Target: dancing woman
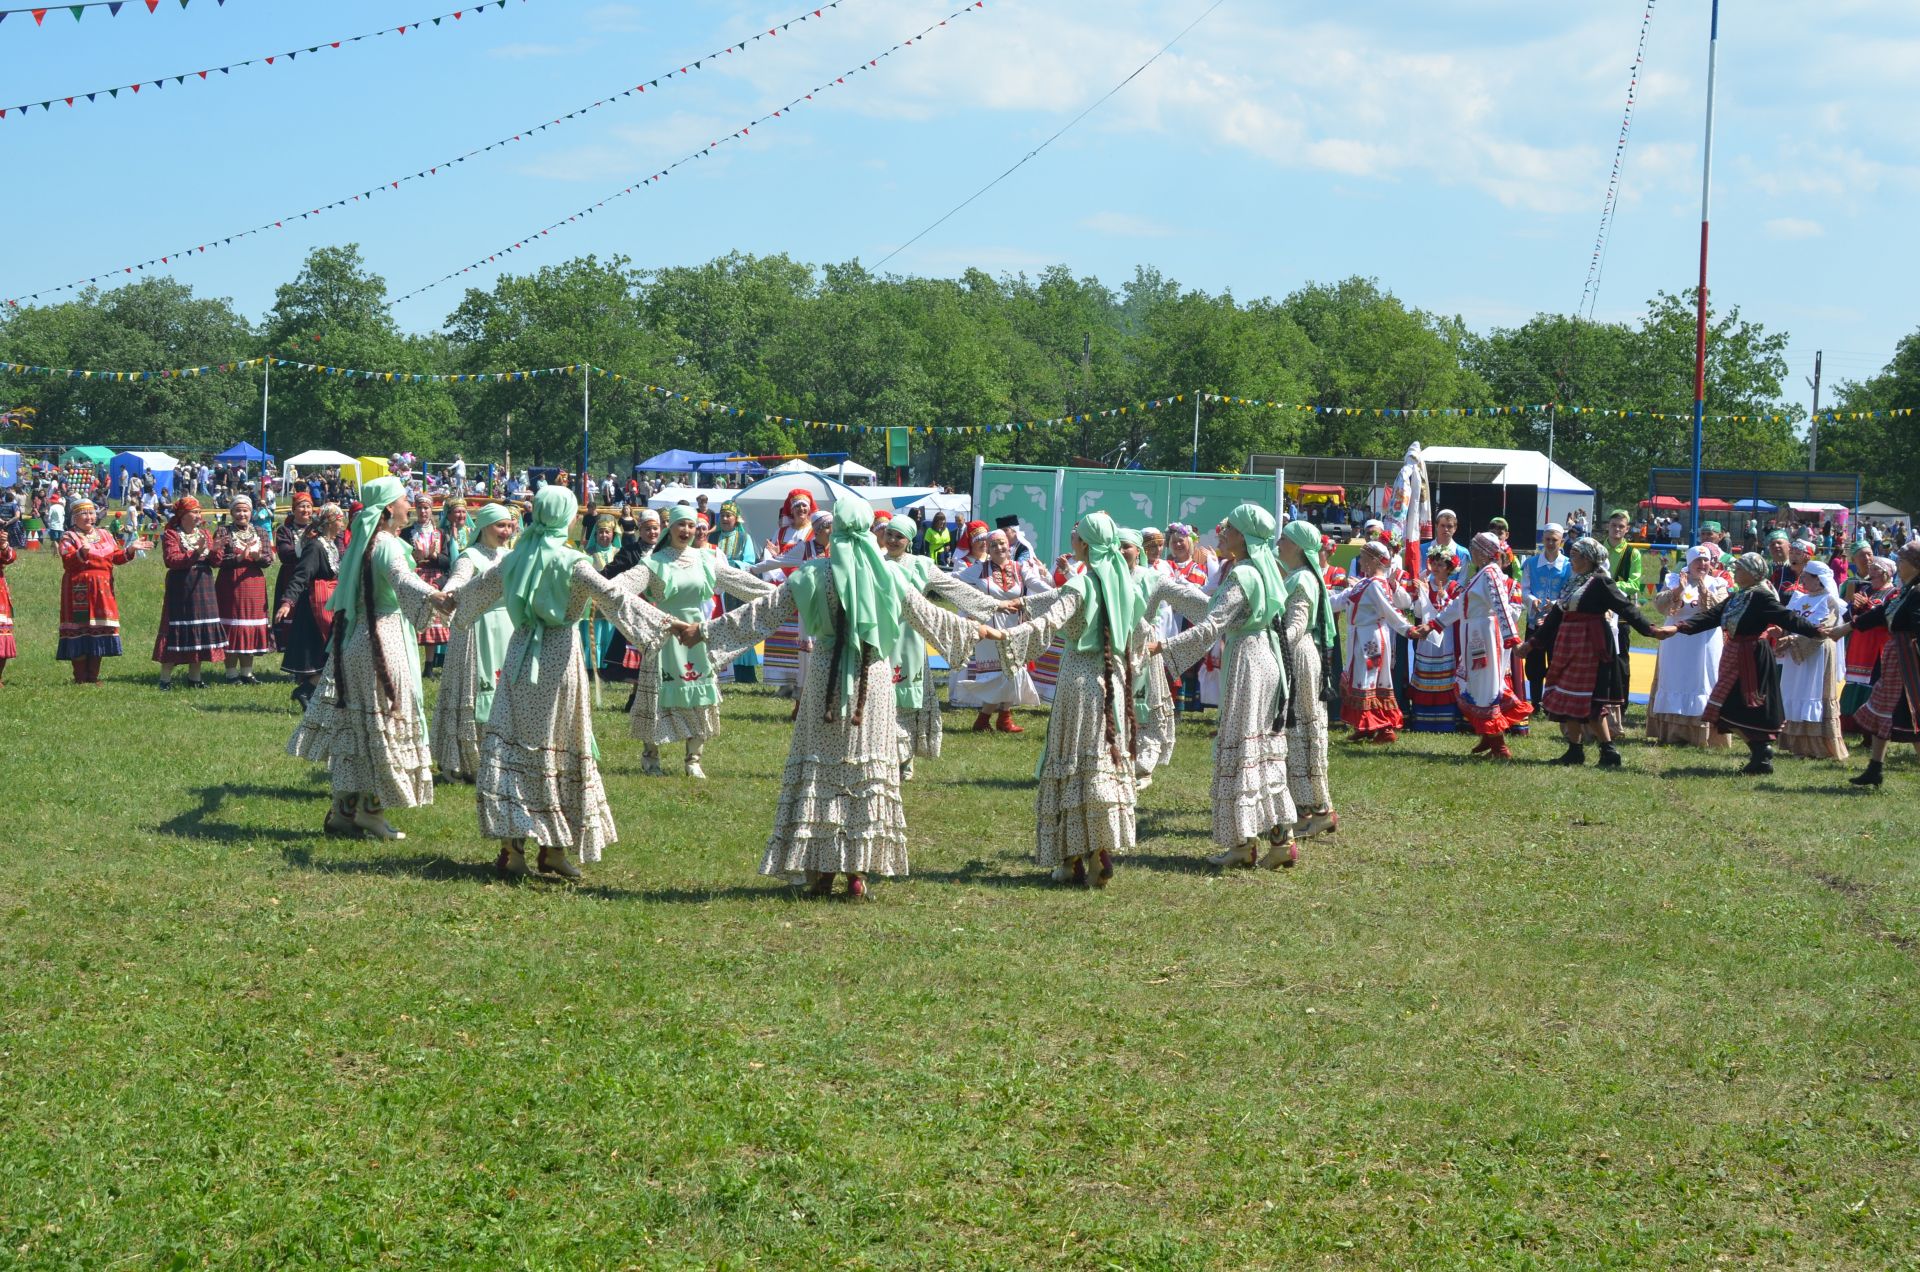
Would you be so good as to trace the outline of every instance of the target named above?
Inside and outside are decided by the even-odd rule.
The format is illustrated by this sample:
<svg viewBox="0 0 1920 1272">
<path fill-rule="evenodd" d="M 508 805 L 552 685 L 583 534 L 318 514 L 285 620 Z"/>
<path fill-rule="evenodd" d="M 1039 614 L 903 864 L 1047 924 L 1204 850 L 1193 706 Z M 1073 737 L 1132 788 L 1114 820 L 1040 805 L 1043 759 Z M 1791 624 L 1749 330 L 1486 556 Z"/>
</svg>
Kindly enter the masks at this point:
<svg viewBox="0 0 1920 1272">
<path fill-rule="evenodd" d="M 1849 755 L 1841 724 L 1840 694 L 1844 671 L 1844 643 L 1789 636 L 1775 643 L 1782 669 L 1781 688 L 1785 717 L 1780 736 L 1781 750 L 1804 758 L 1845 760 Z M 1831 568 L 1824 562 L 1810 558 L 1801 568 L 1791 595 L 1787 598 L 1788 608 L 1817 626 L 1831 627 L 1841 619 L 1843 607 Z"/>
<path fill-rule="evenodd" d="M 1865 613 L 1888 604 L 1900 594 L 1897 564 L 1892 558 L 1871 556 L 1870 550 L 1862 550 L 1865 563 L 1847 585 L 1848 620 L 1853 628 L 1846 641 L 1846 682 L 1840 698 L 1843 732 L 1865 734 L 1856 717 L 1857 710 L 1869 701 L 1882 650 L 1889 639 L 1885 625 L 1862 624 L 1859 620 Z"/>
<path fill-rule="evenodd" d="M 1900 588 L 1892 600 L 1858 613 L 1850 623 L 1834 630 L 1835 638 L 1861 633 L 1884 632 L 1887 637 L 1880 653 L 1869 700 L 1858 708 L 1854 716 L 1871 741 L 1871 759 L 1865 770 L 1850 781 L 1857 786 L 1876 787 L 1882 786 L 1885 752 L 1890 741 L 1913 744 L 1920 751 L 1920 538 L 1906 544 L 1895 559 Z"/>
<path fill-rule="evenodd" d="M 915 756 L 937 760 L 942 751 L 943 731 L 941 705 L 930 681 L 925 643 L 909 623 L 901 625 L 896 646 L 888 658 L 893 667 L 897 716 L 904 735 L 901 744 L 901 780 L 913 779 Z M 875 535 L 890 567 L 899 574 L 904 589 L 930 599 L 950 601 L 963 616 L 978 621 L 990 621 L 1002 612 L 1019 608 L 1016 600 L 995 603 L 980 591 L 939 570 L 930 557 L 910 554 L 912 530 L 887 513 L 876 514 Z"/>
<path fill-rule="evenodd" d="M 1675 634 L 1693 635 L 1719 627 L 1724 640 L 1716 682 L 1702 718 L 1726 732 L 1738 732 L 1748 744 L 1750 759 L 1741 772 L 1751 775 L 1772 774 L 1773 744 L 1784 722 L 1780 669 L 1766 635 L 1770 627 L 1814 639 L 1826 639 L 1829 633 L 1787 608 L 1769 580 L 1771 572 L 1767 560 L 1755 551 L 1738 556 L 1734 564 L 1735 583 L 1741 590 L 1728 599 L 1708 607 L 1684 622 L 1655 628 L 1652 634 L 1663 640 Z M 1831 630 L 1841 636 L 1844 628 Z"/>
<path fill-rule="evenodd" d="M 1657 632 L 1640 613 L 1637 602 L 1622 592 L 1611 577 L 1607 546 L 1592 538 L 1581 538 L 1569 550 L 1573 581 L 1532 638 L 1548 644 L 1551 654 L 1542 706 L 1549 718 L 1559 721 L 1569 749 L 1554 763 L 1574 767 L 1585 762 L 1585 740 L 1598 742 L 1600 768 L 1620 768 L 1623 761 L 1617 749 L 1616 711 L 1626 703 L 1629 690 L 1624 663 L 1625 637 L 1616 630 L 1622 621 L 1643 635 L 1657 636 Z"/>
<path fill-rule="evenodd" d="M 904 809 L 900 798 L 898 725 L 891 659 L 904 624 L 941 649 L 950 662 L 986 629 L 939 608 L 907 589 L 881 556 L 871 533 L 872 509 L 863 499 L 843 498 L 834 506 L 834 530 L 826 556 L 799 564 L 771 594 L 709 624 L 707 641 L 718 650 L 742 648 L 797 618 L 817 644 L 799 695 L 799 708 L 761 874 L 804 879 L 812 895 L 828 895 L 838 874 L 846 874 L 849 898 L 867 896 L 867 875 L 904 876 L 909 868 Z"/>
<path fill-rule="evenodd" d="M 1198 661 L 1224 637 L 1218 728 L 1214 749 L 1212 840 L 1220 849 L 1207 860 L 1215 866 L 1261 866 L 1270 870 L 1290 866 L 1298 859 L 1292 829 L 1297 817 L 1287 776 L 1285 727 L 1288 687 L 1278 622 L 1286 608 L 1286 589 L 1273 548 L 1277 525 L 1271 511 L 1245 502 L 1232 510 L 1217 535 L 1227 570 L 1205 618 L 1162 646 L 1157 640 L 1148 645 L 1149 654 L 1162 649 L 1176 675 Z"/>
<path fill-rule="evenodd" d="M 1328 708 L 1323 696 L 1325 671 L 1337 661 L 1338 627 L 1320 563 L 1322 540 L 1319 528 L 1308 521 L 1289 522 L 1276 546 L 1277 559 L 1286 573 L 1287 601 L 1281 624 L 1281 639 L 1289 689 L 1286 761 L 1290 794 L 1298 817 L 1292 831 L 1296 839 L 1333 831 L 1339 826 L 1328 784 Z"/>
<path fill-rule="evenodd" d="M 1006 734 L 1026 731 L 1013 720 L 1012 708 L 1038 706 L 1042 700 L 1032 674 L 1025 663 L 1009 663 L 996 643 L 982 642 L 950 678 L 949 696 L 952 706 L 972 706 L 978 711 L 972 730 L 985 733 L 996 727 Z M 995 608 L 992 625 L 1009 628 L 1017 623 L 1018 607 L 1003 604 L 1050 592 L 1051 584 L 1032 564 L 1014 560 L 1004 530 L 979 535 L 981 559 L 951 576 L 986 596 Z"/>
<path fill-rule="evenodd" d="M 1515 619 L 1509 582 L 1501 567 L 1502 543 L 1494 533 L 1480 532 L 1469 544 L 1471 579 L 1448 604 L 1428 615 L 1433 624 L 1454 627 L 1455 655 L 1452 676 L 1454 697 L 1461 716 L 1480 740 L 1472 753 L 1503 761 L 1513 758 L 1505 738 L 1509 730 L 1524 726 L 1533 709 L 1514 689 L 1512 652 L 1522 644 Z"/>
<path fill-rule="evenodd" d="M 1386 578 L 1392 561 L 1391 548 L 1376 539 L 1366 543 L 1354 561 L 1360 577 L 1348 587 L 1341 598 L 1348 611 L 1348 644 L 1342 684 L 1342 719 L 1352 728 L 1351 741 L 1390 745 L 1404 721 L 1393 689 L 1394 636 L 1416 638 L 1428 629 L 1409 622 L 1400 611 L 1400 594 Z"/>
<path fill-rule="evenodd" d="M 607 580 L 586 555 L 564 545 L 578 507 L 577 497 L 564 486 L 548 484 L 535 496 L 532 518 L 512 551 L 495 567 L 465 583 L 456 598 L 456 615 L 483 614 L 502 602 L 513 625 L 495 695 L 482 731 L 476 788 L 481 835 L 503 842 L 495 867 L 504 876 L 525 873 L 528 841 L 538 847 L 538 871 L 576 881 L 583 876 L 567 852 L 594 863 L 618 836 L 600 777 L 591 716 L 591 688 L 580 648 L 579 621 L 591 604 L 616 625 L 634 648 L 651 651 L 672 631 L 687 641 L 697 637 L 699 625 L 677 623 L 639 598 L 630 584 Z"/>
<path fill-rule="evenodd" d="M 282 569 L 280 595 L 275 607 L 275 629 L 284 633 L 282 670 L 297 679 L 291 697 L 304 713 L 327 661 L 329 643 L 335 619 L 326 606 L 338 583 L 341 550 L 340 539 L 346 525 L 346 515 L 338 505 L 329 503 L 302 521 L 307 526 L 301 551 L 291 572 Z"/>
<path fill-rule="evenodd" d="M 1710 749 L 1730 747 L 1731 736 L 1708 725 L 1703 718 L 1716 678 L 1724 642 L 1718 627 L 1696 635 L 1674 637 L 1660 644 L 1648 716 L 1647 737 L 1653 743 L 1692 745 Z M 1683 570 L 1655 596 L 1655 605 L 1669 623 L 1681 624 L 1730 596 L 1731 586 L 1712 572 L 1712 555 L 1704 545 L 1688 549 Z"/>
<path fill-rule="evenodd" d="M 1007 630 L 982 628 L 981 639 L 1003 641 L 1002 659 L 1016 663 L 1030 660 L 1059 634 L 1065 639 L 1057 687 L 1037 779 L 1035 860 L 1060 880 L 1103 888 L 1112 878 L 1115 857 L 1130 852 L 1135 843 L 1135 725 L 1131 665 L 1136 639 L 1145 648 L 1144 602 L 1118 549 L 1118 528 L 1105 512 L 1084 515 L 1071 534 L 1072 554 L 1083 568 L 1054 592 L 1022 603 L 1030 620 Z"/>
<path fill-rule="evenodd" d="M 289 754 L 328 765 L 333 804 L 324 821 L 326 833 L 394 840 L 406 838 L 383 815 L 387 807 L 412 808 L 433 802 L 432 763 L 420 676 L 417 630 L 435 620 L 434 607 L 449 599 L 422 580 L 414 569 L 414 553 L 398 536 L 413 511 L 402 479 L 384 476 L 361 486 L 362 509 L 352 519 L 349 543 L 340 560 L 338 584 L 325 607 L 335 618 L 328 663 L 287 746 Z"/>
<path fill-rule="evenodd" d="M 720 506 L 717 527 L 712 536 L 712 545 L 730 566 L 745 571 L 755 563 L 756 555 L 752 539 L 743 522 L 738 504 L 729 499 Z M 738 684 L 752 684 L 758 681 L 762 658 L 758 648 L 748 648 L 740 652 L 731 664 L 733 679 Z M 736 604 L 723 599 L 723 612 L 730 611 Z"/>
<path fill-rule="evenodd" d="M 442 778 L 473 782 L 478 771 L 480 734 L 490 715 L 513 624 L 502 602 L 482 610 L 468 604 L 452 617 L 441 686 L 437 696 L 430 731 L 432 753 Z M 466 517 L 462 534 L 470 543 L 458 555 L 448 579 L 447 592 L 458 595 L 469 581 L 497 567 L 506 554 L 515 530 L 514 511 L 504 504 L 487 503 Z"/>
<path fill-rule="evenodd" d="M 659 748 L 678 741 L 686 744 L 686 776 L 704 781 L 701 757 L 706 742 L 718 733 L 721 695 L 710 649 L 702 642 L 684 642 L 671 637 L 641 661 L 630 718 L 630 735 L 644 742 L 643 772 L 651 777 L 663 775 Z M 682 623 L 698 623 L 706 617 L 706 609 L 716 591 L 748 603 L 772 593 L 773 586 L 730 564 L 717 552 L 692 546 L 699 520 L 694 508 L 678 504 L 667 511 L 667 542 L 622 578 L 621 586 Z"/>
</svg>

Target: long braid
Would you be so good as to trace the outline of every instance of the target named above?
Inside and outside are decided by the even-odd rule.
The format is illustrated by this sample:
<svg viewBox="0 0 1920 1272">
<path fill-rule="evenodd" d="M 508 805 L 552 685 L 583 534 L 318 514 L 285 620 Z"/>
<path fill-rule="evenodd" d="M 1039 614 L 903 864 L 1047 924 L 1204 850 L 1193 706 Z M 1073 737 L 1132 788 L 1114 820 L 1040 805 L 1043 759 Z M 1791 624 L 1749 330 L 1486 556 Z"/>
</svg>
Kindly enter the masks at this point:
<svg viewBox="0 0 1920 1272">
<path fill-rule="evenodd" d="M 1097 576 L 1090 571 L 1082 576 L 1092 596 L 1098 601 L 1103 612 L 1099 617 L 1098 637 L 1101 643 L 1102 666 L 1101 691 L 1103 737 L 1111 758 L 1116 765 L 1124 764 L 1111 691 L 1106 678 L 1110 675 L 1116 675 L 1115 658 L 1105 620 L 1106 598 Z M 1129 674 L 1121 678 L 1128 691 L 1127 703 L 1131 703 L 1131 678 Z"/>
<path fill-rule="evenodd" d="M 846 647 L 849 632 L 844 609 L 835 597 L 830 601 L 829 612 L 836 626 L 830 665 L 833 670 L 828 679 L 823 718 L 823 722 L 832 723 L 835 699 L 839 683 L 838 668 Z"/>
</svg>

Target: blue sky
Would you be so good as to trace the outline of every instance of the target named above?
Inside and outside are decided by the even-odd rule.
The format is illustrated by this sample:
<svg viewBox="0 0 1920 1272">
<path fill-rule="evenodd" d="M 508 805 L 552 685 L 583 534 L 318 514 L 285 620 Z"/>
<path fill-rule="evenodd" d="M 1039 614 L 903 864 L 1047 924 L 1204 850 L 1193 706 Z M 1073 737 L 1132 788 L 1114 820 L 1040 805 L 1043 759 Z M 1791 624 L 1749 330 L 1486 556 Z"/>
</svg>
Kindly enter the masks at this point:
<svg viewBox="0 0 1920 1272">
<path fill-rule="evenodd" d="M 909 273 L 1032 271 L 1057 262 L 1117 285 L 1143 262 L 1186 284 L 1251 299 L 1354 274 L 1373 275 L 1408 301 L 1486 328 L 1576 306 L 1586 277 L 1644 5 L 1633 1 L 1320 4 L 1229 0 L 1164 58 L 1044 154 L 889 265 Z M 804 11 L 804 3 L 622 3 L 605 0 L 511 0 L 505 9 L 270 66 L 0 121 L 10 177 L 1 216 L 0 294 L 17 295 L 194 244 L 385 182 L 639 82 Z M 989 0 L 984 9 L 695 165 L 485 269 L 399 305 L 404 327 L 436 327 L 469 286 L 585 252 L 623 252 L 642 265 L 694 263 L 731 250 L 875 262 L 1070 119 L 1205 8 L 1209 0 Z M 1715 299 L 1793 337 L 1794 392 L 1822 347 L 1828 382 L 1874 372 L 1919 321 L 1920 239 L 1911 230 L 1920 180 L 1920 7 L 1907 0 L 1726 0 L 1722 16 L 1712 275 Z M 181 262 L 175 275 L 257 317 L 313 245 L 354 241 L 398 296 L 617 190 L 892 45 L 964 0 L 844 0 L 838 9 L 694 74 L 376 199 Z M 228 63 L 452 10 L 456 1 L 232 0 L 147 11 L 135 0 L 116 18 L 14 15 L 0 25 L 0 96 L 8 105 Z M 1656 3 L 1597 315 L 1630 318 L 1656 289 L 1684 289 L 1695 277 L 1707 4 Z"/>
</svg>

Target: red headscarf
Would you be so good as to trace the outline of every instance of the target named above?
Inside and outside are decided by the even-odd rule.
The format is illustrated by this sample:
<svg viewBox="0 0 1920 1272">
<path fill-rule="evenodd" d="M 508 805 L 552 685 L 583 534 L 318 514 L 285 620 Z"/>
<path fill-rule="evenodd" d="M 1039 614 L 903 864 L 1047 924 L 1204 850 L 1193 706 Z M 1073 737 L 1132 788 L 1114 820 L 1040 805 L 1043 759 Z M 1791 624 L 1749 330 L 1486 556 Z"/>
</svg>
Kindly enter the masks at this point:
<svg viewBox="0 0 1920 1272">
<path fill-rule="evenodd" d="M 189 495 L 182 495 L 171 504 L 168 523 L 169 528 L 178 529 L 181 523 L 181 514 L 187 512 L 198 512 L 202 509 L 197 499 Z"/>
<path fill-rule="evenodd" d="M 818 510 L 818 503 L 810 490 L 799 487 L 789 490 L 781 507 L 782 526 L 794 530 L 799 537 L 806 537 L 810 532 L 811 513 Z M 806 518 L 796 518 L 793 510 L 796 499 L 806 499 L 810 510 Z"/>
<path fill-rule="evenodd" d="M 982 520 L 973 520 L 966 523 L 962 533 L 960 546 L 965 553 L 969 562 L 985 561 L 985 554 L 975 554 L 973 544 L 991 533 L 990 527 Z"/>
</svg>

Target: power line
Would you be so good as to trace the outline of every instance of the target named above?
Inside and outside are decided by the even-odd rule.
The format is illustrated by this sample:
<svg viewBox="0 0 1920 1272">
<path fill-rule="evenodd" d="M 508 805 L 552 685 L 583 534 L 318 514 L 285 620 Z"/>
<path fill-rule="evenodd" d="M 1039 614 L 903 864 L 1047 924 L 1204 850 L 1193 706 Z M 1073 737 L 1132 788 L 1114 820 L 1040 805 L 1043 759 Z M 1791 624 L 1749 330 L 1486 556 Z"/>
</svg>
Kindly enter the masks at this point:
<svg viewBox="0 0 1920 1272">
<path fill-rule="evenodd" d="M 1020 168 L 1098 108 L 1136 78 L 1223 4 L 1227 0 L 1217 0 L 1144 62 L 1079 114 L 1008 168 L 926 227 L 876 262 L 873 268 L 878 269 L 944 223 Z"/>
</svg>

